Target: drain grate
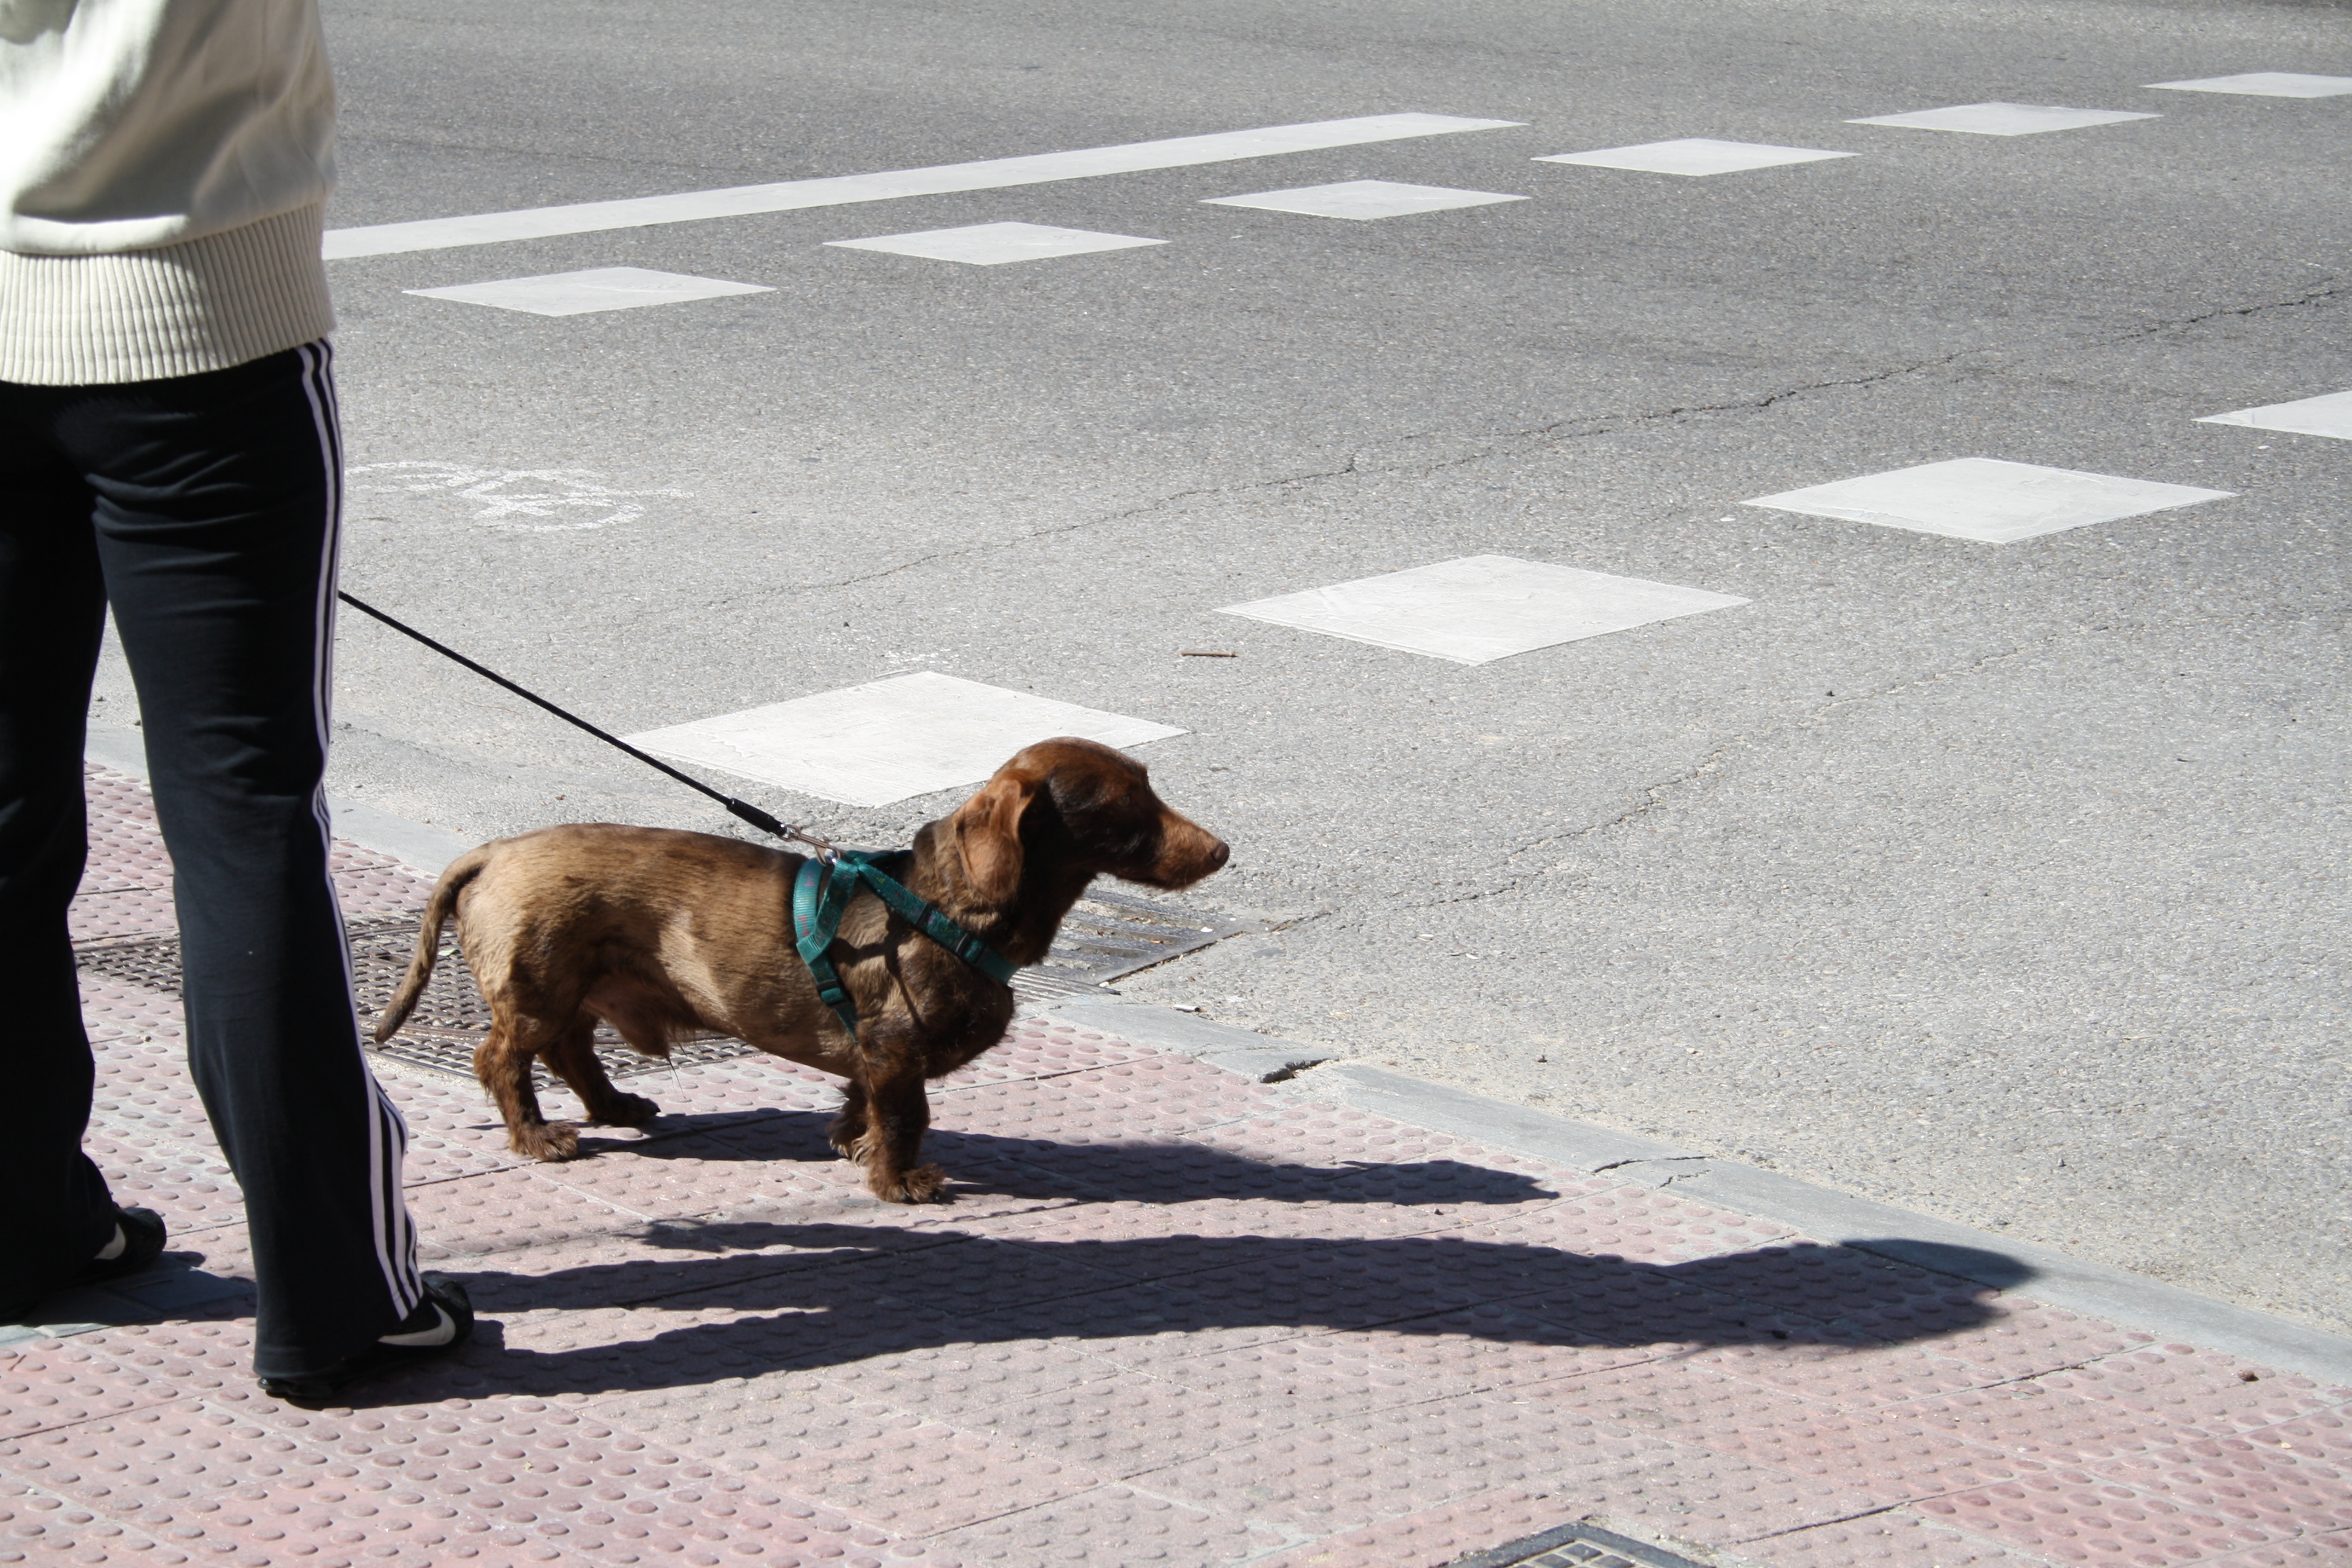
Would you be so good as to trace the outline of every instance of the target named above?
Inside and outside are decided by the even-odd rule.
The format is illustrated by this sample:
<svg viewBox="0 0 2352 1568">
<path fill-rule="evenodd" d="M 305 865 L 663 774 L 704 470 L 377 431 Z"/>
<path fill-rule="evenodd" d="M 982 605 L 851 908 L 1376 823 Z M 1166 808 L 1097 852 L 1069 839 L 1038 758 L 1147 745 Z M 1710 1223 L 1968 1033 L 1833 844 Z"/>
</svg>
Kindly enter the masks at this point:
<svg viewBox="0 0 2352 1568">
<path fill-rule="evenodd" d="M 1020 973 L 1013 984 L 1016 994 L 1032 1001 L 1100 994 L 1108 982 L 1243 932 L 1266 929 L 1259 922 L 1238 921 L 1116 893 L 1093 892 L 1072 910 L 1045 963 Z M 492 1022 L 454 939 L 445 929 L 434 973 L 404 1027 L 372 1051 L 432 1071 L 473 1080 L 473 1053 Z M 364 1037 L 406 973 L 420 919 L 414 913 L 363 917 L 347 921 L 357 1003 Z M 181 946 L 175 935 L 98 941 L 76 950 L 81 970 L 175 996 L 181 990 Z M 678 1042 L 667 1060 L 642 1056 L 600 1026 L 595 1046 L 610 1077 L 617 1079 L 751 1054 L 757 1048 L 730 1038 L 705 1037 Z M 552 1088 L 554 1080 L 537 1068 L 540 1087 Z"/>
<path fill-rule="evenodd" d="M 1080 994 L 1098 994 L 1111 982 L 1235 935 L 1269 929 L 1262 922 L 1244 921 L 1099 889 L 1092 890 L 1067 915 L 1051 951 L 1041 963 L 1022 972 L 1013 984 L 1015 993 L 1034 999 L 1054 999 Z"/>
<path fill-rule="evenodd" d="M 1636 1541 L 1592 1525 L 1580 1523 L 1563 1527 L 1455 1560 L 1446 1568 L 1703 1568 L 1702 1564 L 1679 1553 Z"/>
<path fill-rule="evenodd" d="M 445 931 L 434 973 L 405 1026 L 390 1040 L 369 1048 L 383 1057 L 472 1081 L 474 1050 L 491 1027 L 491 1019 L 454 940 Z M 359 918 L 347 922 L 359 1016 L 364 1038 L 405 973 L 415 942 L 419 916 L 413 913 Z M 92 943 L 76 950 L 80 969 L 176 996 L 181 989 L 181 952 L 177 937 L 146 937 Z M 649 1058 L 631 1049 L 610 1029 L 599 1026 L 595 1047 L 610 1078 L 618 1079 L 751 1054 L 756 1047 L 723 1037 L 705 1037 L 677 1043 L 667 1059 Z M 541 1090 L 556 1086 L 543 1068 L 533 1068 Z"/>
</svg>

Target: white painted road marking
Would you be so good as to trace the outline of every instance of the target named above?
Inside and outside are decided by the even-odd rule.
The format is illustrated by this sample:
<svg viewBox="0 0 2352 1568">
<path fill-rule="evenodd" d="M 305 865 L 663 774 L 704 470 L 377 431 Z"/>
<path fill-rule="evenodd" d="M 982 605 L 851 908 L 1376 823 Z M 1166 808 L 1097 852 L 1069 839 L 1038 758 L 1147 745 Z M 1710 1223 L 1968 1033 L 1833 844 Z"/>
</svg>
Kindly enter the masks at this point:
<svg viewBox="0 0 2352 1568">
<path fill-rule="evenodd" d="M 1696 589 L 1498 555 L 1476 555 L 1231 606 L 1224 613 L 1465 664 L 1479 665 L 1535 649 L 1749 602 L 1744 599 Z"/>
<path fill-rule="evenodd" d="M 1131 746 L 1182 734 L 1183 730 L 931 672 L 920 672 L 629 736 L 630 742 L 657 753 L 851 805 L 877 806 L 918 795 L 982 782 L 1021 748 L 1044 739 L 1073 735 L 1116 746 Z"/>
<path fill-rule="evenodd" d="M 1357 181 L 1210 199 L 1202 205 L 1216 205 L 1356 220 L 1368 220 L 1527 200 L 1528 196 L 1375 180 Z"/>
<path fill-rule="evenodd" d="M 2151 89 L 2293 98 L 2315 98 L 2352 94 L 2352 77 L 2318 75 L 2289 72 L 2257 72 L 2208 79 L 2201 79 L 2147 84 Z"/>
<path fill-rule="evenodd" d="M 2352 390 L 2290 402 L 2248 408 L 2201 418 L 2199 422 L 2230 425 L 2352 440 Z"/>
<path fill-rule="evenodd" d="M 2162 117 L 2153 113 L 2086 110 L 2009 103 L 1998 101 L 1851 120 L 1845 123 L 1891 126 L 1999 136 L 2015 136 Z"/>
<path fill-rule="evenodd" d="M 1743 504 L 1989 542 L 2004 543 L 2079 527 L 2231 497 L 2228 492 L 1973 457 L 1928 464 L 1757 498 Z"/>
<path fill-rule="evenodd" d="M 646 510 L 639 498 L 688 498 L 691 492 L 667 488 L 625 489 L 608 486 L 600 471 L 571 468 L 507 469 L 477 467 L 436 460 L 405 460 L 357 465 L 347 471 L 355 481 L 346 488 L 349 497 L 395 494 L 445 494 L 464 500 L 478 509 L 471 521 L 509 531 L 545 532 L 591 530 L 635 521 Z"/>
<path fill-rule="evenodd" d="M 622 310 L 774 290 L 768 287 L 629 267 L 616 267 L 520 278 L 439 288 L 407 289 L 406 293 L 549 316 L 564 316 Z"/>
<path fill-rule="evenodd" d="M 1517 125 L 1520 122 L 1423 113 L 1404 113 L 1305 123 L 884 173 L 822 178 L 332 230 L 325 236 L 324 255 L 329 259 L 400 253 L 933 195 L 1007 188 L 1077 178 L 1156 170 Z"/>
<path fill-rule="evenodd" d="M 1687 138 L 1650 143 L 1541 157 L 1534 161 L 1696 176 L 1856 156 L 1849 152 L 1797 148 L 1703 138 Z"/>
<path fill-rule="evenodd" d="M 983 266 L 1161 245 L 1168 241 L 1015 222 L 994 223 L 824 243 L 830 247 L 866 250 Z"/>
</svg>

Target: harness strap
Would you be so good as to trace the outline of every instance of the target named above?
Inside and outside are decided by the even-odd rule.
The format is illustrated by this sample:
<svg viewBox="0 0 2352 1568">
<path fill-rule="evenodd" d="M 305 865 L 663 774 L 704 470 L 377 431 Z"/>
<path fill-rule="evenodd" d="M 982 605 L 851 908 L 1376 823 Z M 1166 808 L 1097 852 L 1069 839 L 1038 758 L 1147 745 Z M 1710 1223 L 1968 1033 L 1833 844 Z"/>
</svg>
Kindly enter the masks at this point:
<svg viewBox="0 0 2352 1568">
<path fill-rule="evenodd" d="M 841 850 L 830 863 L 815 856 L 804 861 L 794 881 L 793 906 L 796 946 L 814 979 L 820 997 L 854 1037 L 857 1027 L 856 1008 L 827 952 L 849 902 L 860 884 L 866 886 L 913 928 L 964 963 L 1002 984 L 1009 984 L 1019 969 L 927 900 L 919 897 L 881 869 L 877 862 L 889 856 Z"/>
</svg>

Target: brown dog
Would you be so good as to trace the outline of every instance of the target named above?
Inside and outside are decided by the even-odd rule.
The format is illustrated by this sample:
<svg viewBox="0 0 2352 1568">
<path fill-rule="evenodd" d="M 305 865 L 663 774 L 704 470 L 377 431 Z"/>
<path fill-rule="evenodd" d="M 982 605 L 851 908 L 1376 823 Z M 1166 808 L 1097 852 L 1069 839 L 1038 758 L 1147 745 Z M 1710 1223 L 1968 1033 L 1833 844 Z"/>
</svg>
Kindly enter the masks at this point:
<svg viewBox="0 0 2352 1568">
<path fill-rule="evenodd" d="M 614 1089 L 590 1043 L 600 1018 L 638 1051 L 663 1058 L 678 1038 L 716 1032 L 847 1079 L 845 1103 L 830 1129 L 833 1146 L 866 1167 L 869 1190 L 887 1201 L 918 1203 L 940 1196 L 945 1173 L 917 1161 L 929 1114 L 924 1083 L 966 1064 L 1003 1038 L 1015 1008 L 1011 992 L 921 935 L 860 887 L 829 952 L 855 1004 L 859 1025 L 854 1039 L 822 1001 L 791 936 L 793 886 L 805 857 L 708 834 L 609 825 L 551 827 L 484 845 L 450 864 L 432 894 L 409 972 L 374 1031 L 379 1043 L 398 1030 L 430 976 L 442 924 L 455 912 L 463 951 L 494 1017 L 474 1067 L 504 1116 L 515 1152 L 551 1161 L 576 1153 L 577 1128 L 543 1120 L 530 1079 L 535 1056 L 572 1088 L 593 1121 L 640 1126 L 658 1114 L 654 1102 Z M 1044 958 L 1064 917 L 1098 873 L 1171 890 L 1189 886 L 1226 863 L 1228 846 L 1158 799 L 1143 765 L 1097 742 L 1066 737 L 1023 749 L 951 816 L 919 828 L 903 883 L 1015 964 Z"/>
</svg>

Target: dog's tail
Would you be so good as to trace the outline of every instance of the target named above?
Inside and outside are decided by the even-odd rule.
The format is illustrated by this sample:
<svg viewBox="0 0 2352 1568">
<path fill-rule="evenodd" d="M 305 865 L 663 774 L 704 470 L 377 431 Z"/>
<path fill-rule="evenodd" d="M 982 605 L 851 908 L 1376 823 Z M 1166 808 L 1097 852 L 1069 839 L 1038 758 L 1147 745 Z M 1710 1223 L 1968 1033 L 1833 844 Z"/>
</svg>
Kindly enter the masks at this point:
<svg viewBox="0 0 2352 1568">
<path fill-rule="evenodd" d="M 373 1031 L 374 1041 L 380 1045 L 390 1038 L 411 1014 L 435 968 L 441 929 L 454 910 L 460 893 L 477 877 L 488 862 L 489 847 L 483 845 L 457 858 L 444 870 L 423 914 L 418 937 L 410 965 L 396 993 L 386 1005 Z"/>
</svg>

